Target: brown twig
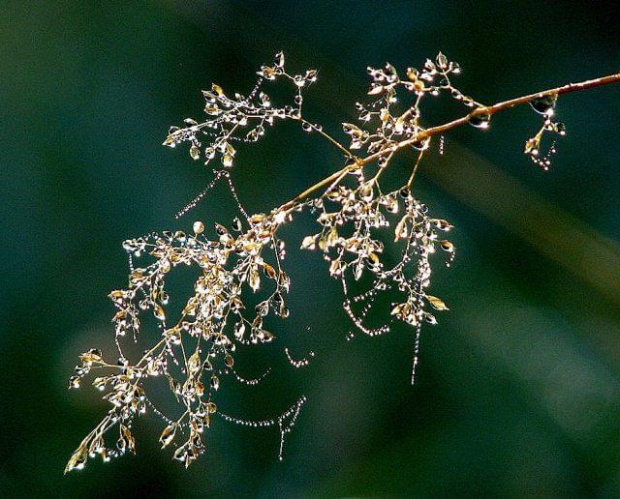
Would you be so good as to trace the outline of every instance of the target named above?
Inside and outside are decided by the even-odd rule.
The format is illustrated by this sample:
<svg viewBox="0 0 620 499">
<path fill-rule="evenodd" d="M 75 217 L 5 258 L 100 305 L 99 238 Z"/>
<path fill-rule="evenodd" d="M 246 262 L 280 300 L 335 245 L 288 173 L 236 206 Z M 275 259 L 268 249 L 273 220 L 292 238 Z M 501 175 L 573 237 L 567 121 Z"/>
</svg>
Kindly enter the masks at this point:
<svg viewBox="0 0 620 499">
<path fill-rule="evenodd" d="M 387 154 L 392 154 L 401 149 L 436 135 L 442 134 L 448 131 L 466 124 L 474 117 L 484 115 L 493 115 L 505 110 L 511 109 L 517 106 L 529 103 L 533 100 L 554 95 L 557 96 L 574 92 L 586 90 L 620 82 L 620 73 L 610 75 L 577 83 L 573 83 L 500 102 L 490 106 L 484 106 L 478 107 L 468 114 L 452 121 L 423 130 L 414 136 L 400 142 L 391 147 L 385 149 L 364 158 L 358 159 L 308 188 L 287 202 L 280 206 L 279 210 L 286 210 L 291 208 L 308 197 L 309 195 L 326 186 L 338 178 L 343 178 L 348 172 L 361 167 Z M 336 142 L 338 149 L 349 151 L 341 144 Z M 332 143 L 336 141 L 330 137 Z"/>
</svg>

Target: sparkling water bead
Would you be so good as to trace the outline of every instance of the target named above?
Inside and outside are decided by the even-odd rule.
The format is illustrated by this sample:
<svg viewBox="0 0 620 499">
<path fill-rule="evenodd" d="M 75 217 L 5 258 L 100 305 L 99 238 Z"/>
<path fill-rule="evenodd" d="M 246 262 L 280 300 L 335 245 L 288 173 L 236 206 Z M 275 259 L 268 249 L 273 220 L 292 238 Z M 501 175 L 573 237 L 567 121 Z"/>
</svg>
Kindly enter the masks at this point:
<svg viewBox="0 0 620 499">
<path fill-rule="evenodd" d="M 489 128 L 491 116 L 485 113 L 476 114 L 469 117 L 468 122 L 472 127 L 484 129 Z"/>
<path fill-rule="evenodd" d="M 195 221 L 193 225 L 193 230 L 195 234 L 200 234 L 204 231 L 205 227 L 203 222 L 201 221 Z"/>
<path fill-rule="evenodd" d="M 549 95 L 534 99 L 529 102 L 530 105 L 537 113 L 548 116 L 553 114 L 553 109 L 555 105 L 557 99 L 557 95 Z"/>
<path fill-rule="evenodd" d="M 418 140 L 415 141 L 411 144 L 413 148 L 419 151 L 423 151 L 429 148 L 431 141 L 431 137 L 426 137 L 426 138 Z"/>
</svg>

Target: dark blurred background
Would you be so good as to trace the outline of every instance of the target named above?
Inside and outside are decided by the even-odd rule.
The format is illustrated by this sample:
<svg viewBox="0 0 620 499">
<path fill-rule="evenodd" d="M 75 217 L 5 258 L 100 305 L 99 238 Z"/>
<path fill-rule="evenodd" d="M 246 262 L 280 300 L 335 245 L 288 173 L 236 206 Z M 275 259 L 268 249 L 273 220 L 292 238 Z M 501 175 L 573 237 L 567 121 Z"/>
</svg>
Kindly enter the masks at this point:
<svg viewBox="0 0 620 499">
<path fill-rule="evenodd" d="M 293 276 L 292 319 L 277 331 L 298 358 L 312 348 L 318 355 L 307 369 L 294 370 L 275 352 L 247 358 L 239 369 L 251 377 L 274 363 L 274 371 L 261 387 L 224 390 L 219 406 L 234 415 L 252 417 L 277 415 L 303 393 L 310 398 L 286 443 L 283 463 L 277 460 L 278 435 L 275 429 L 249 430 L 217 421 L 207 437 L 207 454 L 186 471 L 156 446 L 162 423 L 148 417 L 137 424 L 138 454 L 104 465 L 94 460 L 82 473 L 61 474 L 70 454 L 107 408 L 92 389 L 67 392 L 66 383 L 80 352 L 96 345 L 111 353 L 113 308 L 106 295 L 127 282 L 122 240 L 158 229 L 188 229 L 194 219 L 229 222 L 233 214 L 225 192 L 217 190 L 183 220 L 173 215 L 207 183 L 211 174 L 182 152 L 160 147 L 169 126 L 202 114 L 201 90 L 214 81 L 230 91 L 249 92 L 259 66 L 284 49 L 291 69 L 318 68 L 320 81 L 309 91 L 311 116 L 341 138 L 340 122 L 353 120 L 354 102 L 365 94 L 367 65 L 418 66 L 441 50 L 464 67 L 460 87 L 486 103 L 569 82 L 616 72 L 620 67 L 619 11 L 608 2 L 534 1 L 240 1 L 3 1 L 0 19 L 0 128 L 2 263 L 0 274 L 0 398 L 0 496 L 107 496 L 381 496 L 620 497 L 620 87 L 608 87 L 561 98 L 556 112 L 568 128 L 551 172 L 541 172 L 521 153 L 524 141 L 537 127 L 540 119 L 526 107 L 497 117 L 488 132 L 464 128 L 446 137 L 445 156 L 432 155 L 416 184 L 417 195 L 456 227 L 457 260 L 451 269 L 438 268 L 431 291 L 450 305 L 437 327 L 424 329 L 417 385 L 409 386 L 412 331 L 396 327 L 387 337 L 345 339 L 350 326 L 341 310 L 337 284 L 326 277 L 325 264 L 317 254 L 293 254 L 288 266 Z M 340 158 L 317 138 L 283 125 L 255 148 L 240 150 L 233 174 L 249 210 L 265 211 L 341 165 Z M 295 237 L 312 230 L 309 220 L 301 220 Z"/>
</svg>

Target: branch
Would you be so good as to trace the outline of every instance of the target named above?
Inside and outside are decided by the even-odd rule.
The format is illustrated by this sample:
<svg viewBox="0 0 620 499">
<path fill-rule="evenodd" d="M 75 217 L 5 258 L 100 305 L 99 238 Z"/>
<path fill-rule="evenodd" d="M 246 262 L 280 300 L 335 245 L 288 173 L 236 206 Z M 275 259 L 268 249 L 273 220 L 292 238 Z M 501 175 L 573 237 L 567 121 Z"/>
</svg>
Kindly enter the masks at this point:
<svg viewBox="0 0 620 499">
<path fill-rule="evenodd" d="M 586 90 L 620 82 L 620 73 L 610 75 L 577 83 L 573 83 L 500 102 L 490 106 L 480 106 L 465 116 L 443 124 L 423 130 L 414 136 L 390 147 L 361 159 L 356 159 L 351 163 L 308 188 L 281 206 L 277 211 L 290 209 L 313 193 L 353 170 L 360 168 L 386 154 L 392 154 L 399 150 L 433 136 L 439 135 L 468 123 L 471 118 L 482 115 L 493 115 L 520 105 L 529 103 L 533 100 L 549 96 L 556 96 Z M 341 144 L 339 148 L 348 152 Z M 348 158 L 355 158 L 349 152 Z"/>
<path fill-rule="evenodd" d="M 420 133 L 415 140 L 422 140 L 428 137 L 440 134 L 467 123 L 471 117 L 483 115 L 493 115 L 505 110 L 510 109 L 523 104 L 526 104 L 533 100 L 554 95 L 557 96 L 578 91 L 586 90 L 620 82 L 620 73 L 585 81 L 578 83 L 572 83 L 559 87 L 500 102 L 488 107 L 479 107 L 467 115 L 463 117 L 439 126 L 433 127 Z M 406 141 L 408 146 L 412 141 Z"/>
</svg>

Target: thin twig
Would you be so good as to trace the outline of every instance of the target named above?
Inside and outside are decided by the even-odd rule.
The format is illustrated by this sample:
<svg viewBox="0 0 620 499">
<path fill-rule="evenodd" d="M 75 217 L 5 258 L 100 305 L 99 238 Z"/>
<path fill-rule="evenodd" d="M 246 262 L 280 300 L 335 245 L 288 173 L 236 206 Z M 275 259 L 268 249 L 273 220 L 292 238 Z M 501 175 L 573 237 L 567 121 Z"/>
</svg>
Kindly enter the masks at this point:
<svg viewBox="0 0 620 499">
<path fill-rule="evenodd" d="M 299 121 L 312 129 L 312 130 L 320 135 L 341 151 L 349 160 L 355 161 L 356 158 L 349 150 L 321 128 L 303 118 L 299 116 L 293 116 L 292 119 Z"/>
<path fill-rule="evenodd" d="M 407 183 L 408 190 L 409 189 L 411 189 L 416 174 L 421 161 L 425 151 L 421 151 L 417 159 L 413 169 L 410 177 Z"/>
</svg>

